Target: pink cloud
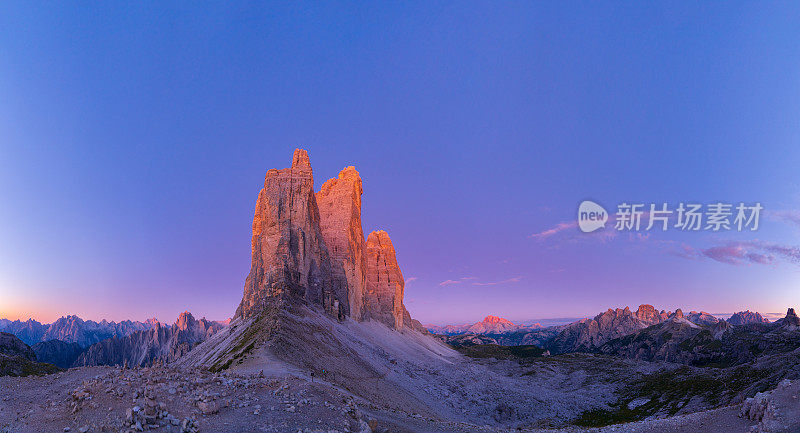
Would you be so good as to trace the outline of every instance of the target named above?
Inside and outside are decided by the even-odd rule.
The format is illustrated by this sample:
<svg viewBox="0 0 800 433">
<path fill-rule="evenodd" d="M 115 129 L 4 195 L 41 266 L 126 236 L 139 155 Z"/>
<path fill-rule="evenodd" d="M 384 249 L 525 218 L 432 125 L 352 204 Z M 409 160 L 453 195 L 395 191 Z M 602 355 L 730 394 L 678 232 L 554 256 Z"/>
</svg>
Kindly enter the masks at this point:
<svg viewBox="0 0 800 433">
<path fill-rule="evenodd" d="M 447 279 L 449 280 L 442 281 L 440 284 L 439 282 L 439 286 L 446 286 L 455 284 L 459 284 L 462 282 L 460 281 L 453 280 Z"/>
<path fill-rule="evenodd" d="M 788 210 L 784 211 L 772 211 L 767 213 L 768 217 L 771 219 L 779 221 L 787 222 L 797 227 L 800 227 L 800 210 Z"/>
<path fill-rule="evenodd" d="M 780 260 L 795 264 L 800 264 L 800 248 L 759 241 L 752 241 L 730 242 L 704 249 L 696 249 L 683 243 L 682 249 L 674 254 L 682 257 L 692 259 L 709 258 L 716 261 L 732 265 L 745 265 L 749 264 L 766 265 L 774 265 Z"/>
<path fill-rule="evenodd" d="M 744 248 L 740 245 L 729 245 L 712 247 L 701 251 L 701 254 L 704 256 L 720 262 L 735 265 L 745 263 L 747 254 Z"/>
<path fill-rule="evenodd" d="M 550 237 L 559 233 L 566 230 L 578 227 L 576 222 L 563 222 L 558 224 L 554 227 L 540 232 L 529 235 L 530 238 L 537 239 L 542 239 Z"/>
<path fill-rule="evenodd" d="M 490 286 L 502 284 L 519 282 L 522 278 L 521 276 L 517 276 L 517 277 L 510 278 L 505 280 L 493 282 L 474 282 L 473 285 L 482 286 Z"/>
</svg>

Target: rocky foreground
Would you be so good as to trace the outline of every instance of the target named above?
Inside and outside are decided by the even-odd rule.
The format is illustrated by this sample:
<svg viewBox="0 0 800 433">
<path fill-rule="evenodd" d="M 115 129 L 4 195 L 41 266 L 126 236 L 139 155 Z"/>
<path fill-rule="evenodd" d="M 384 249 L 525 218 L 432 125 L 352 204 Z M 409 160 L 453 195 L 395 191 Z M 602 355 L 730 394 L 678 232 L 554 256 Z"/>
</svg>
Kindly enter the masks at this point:
<svg viewBox="0 0 800 433">
<path fill-rule="evenodd" d="M 160 367 L 129 369 L 106 367 L 87 367 L 38 378 L 0 378 L 0 386 L 5 391 L 0 408 L 0 432 L 123 432 L 146 431 L 181 432 L 245 432 L 325 431 L 356 432 L 367 430 L 363 427 L 369 420 L 358 410 L 354 398 L 322 384 L 293 377 L 267 378 L 262 375 L 215 374 L 201 370 L 182 370 Z"/>
<path fill-rule="evenodd" d="M 786 382 L 774 392 L 762 394 L 742 405 L 666 418 L 599 428 L 572 427 L 559 429 L 524 427 L 513 429 L 437 419 L 410 412 L 388 409 L 379 402 L 369 402 L 330 384 L 323 379 L 291 374 L 267 375 L 259 373 L 241 374 L 229 372 L 213 373 L 203 370 L 155 366 L 144 368 L 82 367 L 43 377 L 0 377 L 0 432 L 118 432 L 122 433 L 142 431 L 165 432 L 326 432 L 498 432 L 517 431 L 540 432 L 626 432 L 634 433 L 679 432 L 791 432 L 796 426 L 798 385 Z"/>
</svg>

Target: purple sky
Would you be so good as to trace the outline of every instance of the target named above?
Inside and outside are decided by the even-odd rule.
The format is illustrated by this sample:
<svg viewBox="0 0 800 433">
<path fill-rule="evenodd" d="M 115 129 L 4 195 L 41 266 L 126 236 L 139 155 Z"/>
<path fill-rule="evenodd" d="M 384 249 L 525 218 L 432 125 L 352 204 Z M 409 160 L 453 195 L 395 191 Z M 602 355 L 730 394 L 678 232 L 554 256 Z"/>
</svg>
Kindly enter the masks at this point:
<svg viewBox="0 0 800 433">
<path fill-rule="evenodd" d="M 157 3 L 100 3 L 78 8 L 54 2 L 42 8 L 15 1 L 0 3 L 0 266 L 0 317 L 50 320 L 69 313 L 88 318 L 173 320 L 183 309 L 215 320 L 229 317 L 236 309 L 249 268 L 250 232 L 254 204 L 266 170 L 288 166 L 295 146 L 309 150 L 317 187 L 347 165 L 355 165 L 364 179 L 363 216 L 365 232 L 383 228 L 391 234 L 406 281 L 406 305 L 423 323 L 472 323 L 491 313 L 515 320 L 593 315 L 605 308 L 650 303 L 658 308 L 728 312 L 746 309 L 775 313 L 796 304 L 800 270 L 800 80 L 800 9 L 797 5 L 697 4 L 552 4 L 442 3 L 250 5 L 211 4 L 186 10 Z M 584 235 L 574 227 L 578 203 L 592 199 L 612 210 L 621 202 L 761 202 L 765 209 L 759 231 Z"/>
</svg>

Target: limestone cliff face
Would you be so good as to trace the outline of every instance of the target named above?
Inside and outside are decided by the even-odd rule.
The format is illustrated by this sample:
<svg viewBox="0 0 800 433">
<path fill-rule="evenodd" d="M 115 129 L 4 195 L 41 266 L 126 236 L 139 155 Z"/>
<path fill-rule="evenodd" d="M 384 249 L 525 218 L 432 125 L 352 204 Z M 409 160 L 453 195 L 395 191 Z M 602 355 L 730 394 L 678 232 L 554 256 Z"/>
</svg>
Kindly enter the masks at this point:
<svg viewBox="0 0 800 433">
<path fill-rule="evenodd" d="M 349 314 L 346 282 L 338 279 L 331 271 L 331 264 L 320 227 L 320 216 L 314 192 L 312 169 L 306 151 L 297 149 L 294 154 L 291 168 L 279 170 L 273 168 L 266 173 L 264 186 L 258 195 L 252 229 L 251 271 L 245 282 L 244 295 L 235 317 L 249 317 L 257 315 L 277 299 L 286 298 L 304 299 L 307 303 L 322 305 L 327 312 L 337 316 Z"/>
<path fill-rule="evenodd" d="M 372 232 L 365 242 L 361 219 L 362 178 L 354 167 L 345 167 L 338 176 L 324 183 L 318 193 L 314 192 L 313 174 L 307 153 L 297 148 L 290 168 L 269 170 L 257 200 L 252 230 L 251 270 L 245 282 L 244 295 L 235 317 L 249 318 L 258 316 L 272 305 L 279 309 L 282 301 L 299 300 L 311 306 L 322 306 L 327 313 L 341 320 L 348 316 L 357 321 L 376 320 L 398 330 L 404 327 L 427 332 L 421 324 L 412 318 L 403 304 L 404 282 L 391 240 L 385 231 Z"/>
<path fill-rule="evenodd" d="M 364 297 L 364 305 L 363 318 L 382 322 L 391 327 L 398 329 L 403 328 L 405 308 L 403 304 L 404 280 L 396 259 L 395 251 L 391 240 L 385 231 L 376 231 L 369 234 L 366 244 L 367 282 Z"/>
<path fill-rule="evenodd" d="M 315 195 L 320 214 L 320 228 L 331 259 L 331 273 L 336 280 L 346 281 L 350 314 L 353 319 L 358 320 L 362 318 L 363 294 L 366 281 L 365 244 L 361 220 L 361 196 L 363 192 L 361 177 L 356 169 L 351 166 L 342 170 L 337 177 L 326 181 Z"/>
</svg>

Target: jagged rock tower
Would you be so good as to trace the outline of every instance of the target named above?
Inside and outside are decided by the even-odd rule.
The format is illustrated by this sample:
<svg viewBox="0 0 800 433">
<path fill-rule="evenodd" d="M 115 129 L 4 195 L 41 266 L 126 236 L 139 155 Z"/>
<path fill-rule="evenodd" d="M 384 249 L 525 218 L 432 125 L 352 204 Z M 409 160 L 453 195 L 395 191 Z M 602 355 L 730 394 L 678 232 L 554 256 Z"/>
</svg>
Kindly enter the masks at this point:
<svg viewBox="0 0 800 433">
<path fill-rule="evenodd" d="M 379 321 L 397 329 L 402 329 L 404 321 L 403 313 L 405 308 L 402 303 L 404 292 L 404 280 L 396 259 L 395 251 L 391 240 L 386 232 L 381 230 L 370 233 L 367 240 L 367 266 L 368 272 L 365 301 L 365 312 L 364 319 L 371 319 Z"/>
<path fill-rule="evenodd" d="M 361 196 L 363 192 L 362 181 L 358 172 L 351 166 L 342 170 L 337 177 L 325 182 L 316 194 L 316 199 L 320 210 L 322 235 L 327 246 L 333 265 L 330 269 L 335 279 L 346 280 L 350 316 L 361 321 L 366 273 L 366 266 L 364 258 L 364 237 L 361 220 Z"/>
<path fill-rule="evenodd" d="M 365 243 L 361 220 L 362 179 L 354 167 L 345 167 L 336 178 L 326 181 L 319 192 L 314 193 L 312 168 L 306 151 L 296 148 L 291 168 L 269 170 L 257 200 L 253 224 L 251 270 L 246 280 L 243 297 L 235 317 L 244 319 L 258 316 L 269 307 L 285 302 L 303 302 L 312 306 L 321 306 L 328 314 L 341 320 L 347 315 L 356 320 L 377 320 L 397 330 L 407 327 L 425 332 L 419 322 L 412 320 L 403 303 L 404 280 L 396 259 L 394 248 L 386 231 L 372 232 Z"/>
<path fill-rule="evenodd" d="M 271 302 L 300 299 L 310 304 L 322 305 L 327 313 L 337 316 L 343 316 L 349 314 L 346 282 L 338 278 L 336 272 L 332 272 L 330 259 L 320 228 L 320 216 L 315 197 L 312 170 L 306 150 L 296 149 L 294 154 L 291 168 L 279 170 L 270 168 L 266 175 L 264 185 L 258 196 L 252 228 L 251 253 L 251 270 L 245 282 L 244 294 L 235 316 L 245 318 L 257 315 Z"/>
</svg>

